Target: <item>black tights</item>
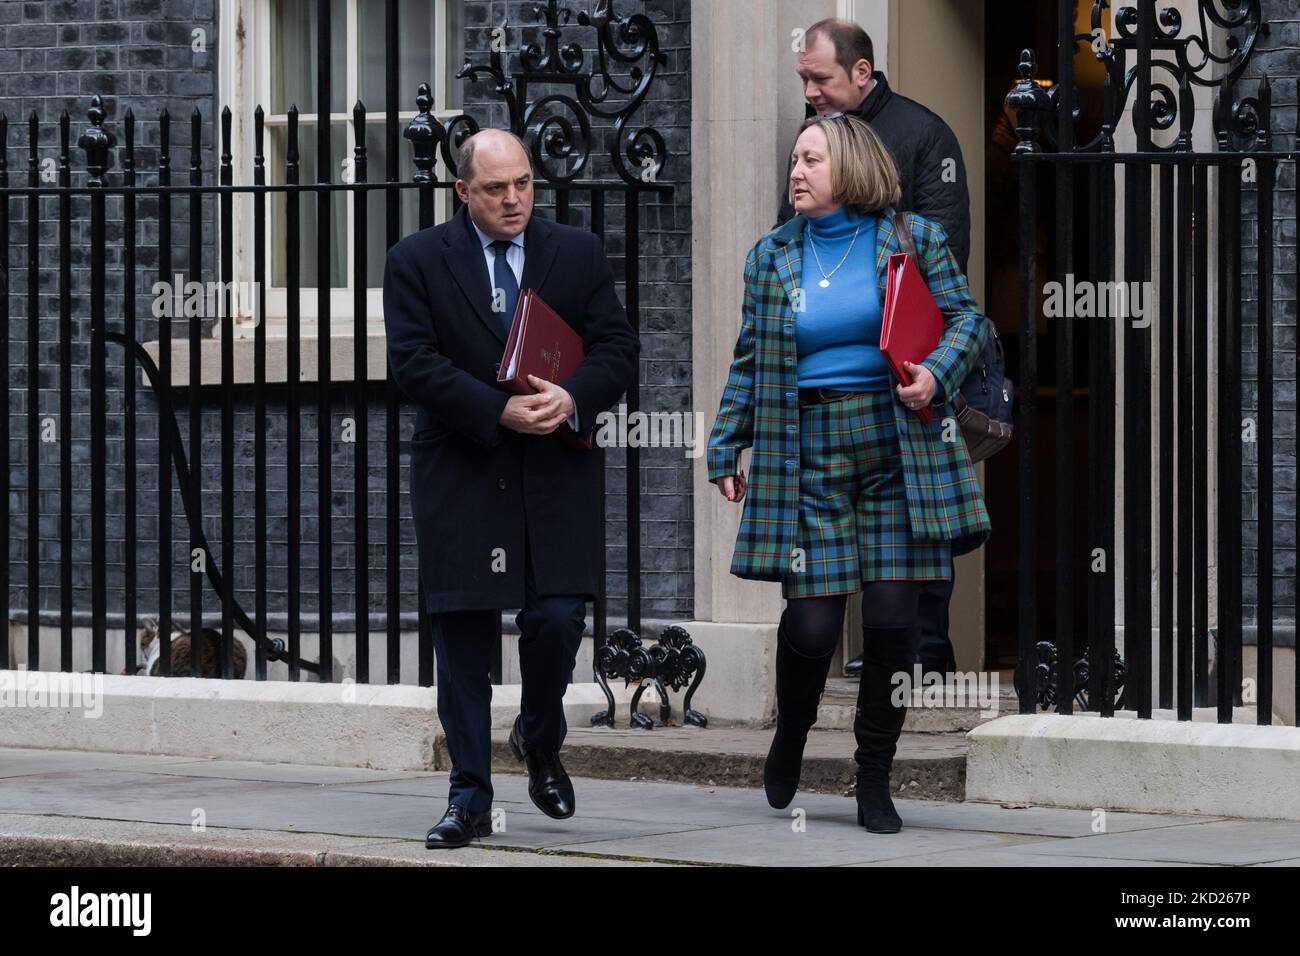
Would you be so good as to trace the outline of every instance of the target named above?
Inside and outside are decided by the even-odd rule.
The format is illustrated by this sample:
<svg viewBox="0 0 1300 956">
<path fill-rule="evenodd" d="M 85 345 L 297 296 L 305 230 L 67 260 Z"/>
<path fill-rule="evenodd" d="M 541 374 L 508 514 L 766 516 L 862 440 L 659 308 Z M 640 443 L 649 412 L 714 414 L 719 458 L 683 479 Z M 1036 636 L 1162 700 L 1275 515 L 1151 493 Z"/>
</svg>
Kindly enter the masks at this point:
<svg viewBox="0 0 1300 956">
<path fill-rule="evenodd" d="M 833 653 L 842 633 L 844 614 L 848 594 L 839 594 L 793 599 L 789 600 L 781 618 L 782 629 L 791 647 L 804 657 L 823 658 Z M 862 594 L 863 623 L 867 628 L 884 629 L 914 628 L 917 624 L 920 582 L 901 580 L 884 580 L 865 583 Z"/>
</svg>

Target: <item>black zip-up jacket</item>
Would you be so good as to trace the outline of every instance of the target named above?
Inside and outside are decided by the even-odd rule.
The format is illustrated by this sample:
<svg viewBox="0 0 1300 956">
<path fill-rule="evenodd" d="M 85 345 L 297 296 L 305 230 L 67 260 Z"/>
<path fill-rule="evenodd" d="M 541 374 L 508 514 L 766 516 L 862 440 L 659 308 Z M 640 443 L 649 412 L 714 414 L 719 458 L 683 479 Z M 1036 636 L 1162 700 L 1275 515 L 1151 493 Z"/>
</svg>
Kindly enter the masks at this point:
<svg viewBox="0 0 1300 956">
<path fill-rule="evenodd" d="M 902 197 L 898 208 L 938 222 L 946 232 L 949 245 L 964 274 L 967 270 L 970 242 L 969 192 L 964 162 L 959 144 L 952 130 L 938 115 L 919 103 L 891 90 L 882 71 L 872 74 L 876 85 L 853 112 L 870 124 L 894 157 L 900 177 Z M 778 226 L 793 218 L 794 211 L 788 197 L 788 170 L 781 197 Z M 807 116 L 815 115 L 813 109 L 808 107 Z"/>
</svg>

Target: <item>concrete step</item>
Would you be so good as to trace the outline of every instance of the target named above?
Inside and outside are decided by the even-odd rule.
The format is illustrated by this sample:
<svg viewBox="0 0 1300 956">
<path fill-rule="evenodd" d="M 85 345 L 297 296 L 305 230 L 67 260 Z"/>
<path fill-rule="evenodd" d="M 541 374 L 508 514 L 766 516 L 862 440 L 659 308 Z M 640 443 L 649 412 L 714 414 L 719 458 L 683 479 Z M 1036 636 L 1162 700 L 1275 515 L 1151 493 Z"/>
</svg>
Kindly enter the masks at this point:
<svg viewBox="0 0 1300 956">
<path fill-rule="evenodd" d="M 561 755 L 566 771 L 572 775 L 619 781 L 647 780 L 694 783 L 699 785 L 762 788 L 762 768 L 774 731 L 769 728 L 703 728 L 659 725 L 651 730 L 623 728 L 570 728 Z M 951 801 L 964 800 L 967 741 L 964 733 L 904 733 L 900 739 L 891 777 L 895 794 L 906 798 Z M 856 765 L 853 755 L 857 743 L 851 731 L 813 729 L 805 749 L 800 791 L 851 795 L 855 784 Z M 508 750 L 506 730 L 493 731 L 493 772 L 523 774 L 525 769 Z M 450 766 L 443 739 L 439 737 L 439 766 Z"/>
<path fill-rule="evenodd" d="M 927 733 L 965 733 L 999 715 L 1018 712 L 1018 698 L 1012 686 L 1010 672 L 999 676 L 996 695 L 990 682 L 986 687 L 987 694 L 982 702 L 978 700 L 970 701 L 970 706 L 949 706 L 949 701 L 964 705 L 960 694 L 949 694 L 945 688 L 917 688 L 913 690 L 904 725 L 904 732 Z M 817 727 L 826 730 L 851 730 L 859 687 L 857 678 L 833 677 L 828 680 L 819 708 Z M 996 712 L 991 704 L 996 698 Z"/>
</svg>

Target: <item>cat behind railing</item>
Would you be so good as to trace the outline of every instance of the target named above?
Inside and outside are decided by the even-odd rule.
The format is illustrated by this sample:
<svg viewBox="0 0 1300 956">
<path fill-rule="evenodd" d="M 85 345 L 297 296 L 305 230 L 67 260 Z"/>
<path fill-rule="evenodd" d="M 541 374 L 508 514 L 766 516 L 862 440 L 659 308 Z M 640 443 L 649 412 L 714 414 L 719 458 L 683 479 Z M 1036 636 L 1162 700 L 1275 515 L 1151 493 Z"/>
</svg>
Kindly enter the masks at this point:
<svg viewBox="0 0 1300 956">
<path fill-rule="evenodd" d="M 161 648 L 159 621 L 155 618 L 146 618 L 140 631 L 139 644 L 141 652 L 136 675 L 160 676 Z M 221 678 L 221 635 L 218 630 L 208 627 L 202 629 L 200 645 L 200 676 L 206 678 Z M 171 675 L 178 677 L 191 676 L 192 646 L 191 633 L 176 627 L 171 636 Z M 242 643 L 236 639 L 232 646 L 233 678 L 242 679 L 246 673 L 247 653 Z"/>
</svg>

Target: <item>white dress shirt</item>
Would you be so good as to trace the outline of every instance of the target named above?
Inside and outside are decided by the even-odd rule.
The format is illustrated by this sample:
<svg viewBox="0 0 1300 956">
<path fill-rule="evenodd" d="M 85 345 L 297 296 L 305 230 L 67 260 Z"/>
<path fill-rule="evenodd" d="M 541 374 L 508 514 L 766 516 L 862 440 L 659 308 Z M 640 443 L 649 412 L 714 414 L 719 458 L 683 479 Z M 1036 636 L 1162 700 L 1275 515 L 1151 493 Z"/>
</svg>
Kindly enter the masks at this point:
<svg viewBox="0 0 1300 956">
<path fill-rule="evenodd" d="M 514 274 L 521 296 L 523 292 L 522 280 L 525 254 L 524 241 L 524 232 L 521 232 L 511 240 L 511 245 L 506 254 L 507 263 Z M 469 219 L 482 245 L 489 281 L 494 283 L 496 250 L 491 247 L 495 240 L 480 229 L 470 216 Z M 575 400 L 574 410 L 567 420 L 575 432 L 579 431 L 579 421 Z"/>
</svg>

